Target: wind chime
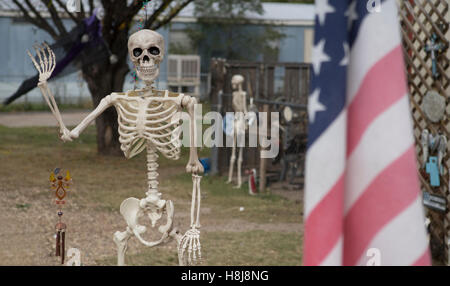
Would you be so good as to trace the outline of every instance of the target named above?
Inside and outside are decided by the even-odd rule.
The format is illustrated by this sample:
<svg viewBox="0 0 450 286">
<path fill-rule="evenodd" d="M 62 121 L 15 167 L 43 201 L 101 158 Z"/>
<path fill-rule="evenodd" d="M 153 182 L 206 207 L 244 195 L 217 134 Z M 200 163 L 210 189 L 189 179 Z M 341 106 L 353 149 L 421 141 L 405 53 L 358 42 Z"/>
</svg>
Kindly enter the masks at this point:
<svg viewBox="0 0 450 286">
<path fill-rule="evenodd" d="M 66 176 L 64 178 L 60 168 L 56 168 L 50 175 L 50 183 L 51 189 L 55 194 L 55 203 L 59 209 L 57 213 L 59 220 L 55 226 L 56 236 L 56 251 L 55 256 L 61 256 L 61 264 L 64 264 L 65 254 L 65 235 L 67 227 L 65 223 L 62 222 L 63 211 L 62 210 L 66 202 L 64 199 L 66 195 L 72 181 L 69 170 L 66 172 Z"/>
<path fill-rule="evenodd" d="M 36 58 L 28 51 L 27 52 L 39 73 L 39 83 L 38 85 L 50 109 L 58 123 L 59 127 L 59 134 L 63 136 L 66 129 L 67 129 L 64 124 L 58 107 L 55 99 L 51 91 L 48 87 L 47 81 L 51 76 L 56 65 L 56 60 L 54 54 L 46 42 L 42 46 L 34 45 L 33 47 L 37 54 L 39 59 L 39 65 Z M 57 167 L 52 172 L 49 177 L 50 183 L 50 189 L 55 192 L 55 203 L 58 207 L 58 211 L 57 213 L 59 220 L 55 226 L 56 236 L 56 256 L 61 256 L 61 264 L 64 264 L 65 252 L 65 235 L 67 228 L 66 224 L 62 222 L 63 208 L 66 202 L 64 199 L 66 197 L 67 191 L 72 181 L 69 170 L 64 178 L 62 174 L 61 168 Z M 58 158 L 59 164 L 61 167 L 62 150 L 60 146 L 59 150 L 60 150 Z M 42 56 L 44 56 L 44 61 L 42 61 Z"/>
</svg>

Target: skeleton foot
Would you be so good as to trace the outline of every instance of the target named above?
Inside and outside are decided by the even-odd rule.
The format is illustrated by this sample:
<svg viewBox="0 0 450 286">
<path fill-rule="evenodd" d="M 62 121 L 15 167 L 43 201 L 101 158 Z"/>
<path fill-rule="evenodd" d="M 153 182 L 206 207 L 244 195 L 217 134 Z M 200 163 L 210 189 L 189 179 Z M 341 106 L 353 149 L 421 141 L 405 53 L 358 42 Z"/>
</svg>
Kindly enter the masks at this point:
<svg viewBox="0 0 450 286">
<path fill-rule="evenodd" d="M 118 266 L 124 266 L 125 264 L 125 255 L 127 250 L 129 238 L 133 235 L 129 228 L 127 226 L 127 230 L 123 232 L 118 231 L 114 234 L 113 239 L 117 247 L 118 253 Z"/>
</svg>

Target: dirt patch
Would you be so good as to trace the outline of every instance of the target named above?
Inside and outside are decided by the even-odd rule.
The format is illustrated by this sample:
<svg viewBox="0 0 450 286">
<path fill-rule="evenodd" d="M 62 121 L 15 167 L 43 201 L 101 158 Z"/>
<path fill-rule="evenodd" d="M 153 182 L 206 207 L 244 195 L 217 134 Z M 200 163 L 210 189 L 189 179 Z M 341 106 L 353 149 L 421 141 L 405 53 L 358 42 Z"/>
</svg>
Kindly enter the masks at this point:
<svg viewBox="0 0 450 286">
<path fill-rule="evenodd" d="M 303 200 L 303 188 L 301 188 L 297 185 L 293 185 L 285 182 L 275 182 L 277 183 L 272 183 L 269 187 L 272 194 L 275 194 L 283 197 L 289 200 L 293 201 L 297 203 L 301 203 Z"/>
</svg>

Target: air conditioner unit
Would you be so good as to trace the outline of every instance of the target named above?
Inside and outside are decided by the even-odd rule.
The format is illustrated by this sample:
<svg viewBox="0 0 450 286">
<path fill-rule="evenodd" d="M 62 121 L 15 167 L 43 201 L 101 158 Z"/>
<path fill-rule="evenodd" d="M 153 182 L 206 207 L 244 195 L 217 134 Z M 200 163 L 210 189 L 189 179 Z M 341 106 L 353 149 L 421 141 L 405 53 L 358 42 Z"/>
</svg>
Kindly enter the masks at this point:
<svg viewBox="0 0 450 286">
<path fill-rule="evenodd" d="M 200 88 L 200 55 L 172 55 L 174 54 L 168 56 L 168 73 L 167 82 L 170 90 L 183 93 L 188 94 L 195 96 L 200 96 L 199 92 Z"/>
</svg>

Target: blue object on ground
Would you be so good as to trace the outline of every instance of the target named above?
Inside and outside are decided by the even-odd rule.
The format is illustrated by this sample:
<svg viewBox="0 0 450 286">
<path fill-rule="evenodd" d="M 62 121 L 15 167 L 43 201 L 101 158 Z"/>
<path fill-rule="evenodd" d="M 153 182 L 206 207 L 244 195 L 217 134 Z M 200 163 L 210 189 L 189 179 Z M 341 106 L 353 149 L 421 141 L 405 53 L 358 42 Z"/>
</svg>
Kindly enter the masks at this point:
<svg viewBox="0 0 450 286">
<path fill-rule="evenodd" d="M 203 165 L 204 169 L 204 174 L 206 174 L 210 172 L 210 167 L 211 165 L 210 158 L 200 158 L 199 160 L 202 165 Z"/>
</svg>

